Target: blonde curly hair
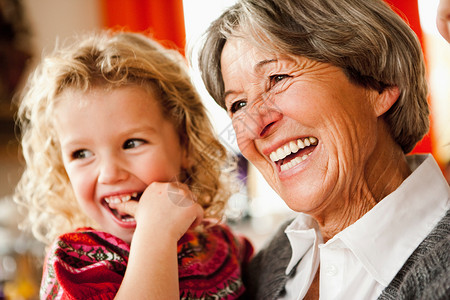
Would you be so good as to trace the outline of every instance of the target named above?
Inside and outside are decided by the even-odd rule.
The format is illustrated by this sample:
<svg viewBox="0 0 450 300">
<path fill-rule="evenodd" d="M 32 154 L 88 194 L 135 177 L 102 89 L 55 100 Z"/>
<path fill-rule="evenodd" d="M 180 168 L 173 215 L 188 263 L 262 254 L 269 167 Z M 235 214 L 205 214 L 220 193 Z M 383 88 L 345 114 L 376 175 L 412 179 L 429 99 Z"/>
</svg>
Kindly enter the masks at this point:
<svg viewBox="0 0 450 300">
<path fill-rule="evenodd" d="M 45 57 L 30 77 L 21 97 L 18 109 L 17 122 L 21 131 L 21 143 L 26 166 L 23 174 L 16 188 L 15 200 L 25 211 L 27 216 L 22 225 L 22 229 L 30 229 L 36 238 L 48 244 L 61 233 L 67 232 L 79 227 L 96 225 L 81 210 L 76 200 L 62 161 L 59 144 L 52 121 L 55 103 L 59 100 L 58 96 L 68 89 L 87 91 L 93 87 L 112 88 L 133 84 L 159 91 L 160 106 L 166 118 L 172 122 L 179 134 L 181 146 L 188 150 L 193 165 L 186 170 L 186 181 L 204 209 L 206 217 L 221 218 L 230 192 L 223 170 L 230 166 L 226 150 L 216 137 L 202 102 L 190 79 L 184 57 L 175 50 L 167 49 L 143 34 L 122 32 L 116 33 L 105 31 L 84 36 L 64 46 L 57 46 L 51 54 Z"/>
</svg>

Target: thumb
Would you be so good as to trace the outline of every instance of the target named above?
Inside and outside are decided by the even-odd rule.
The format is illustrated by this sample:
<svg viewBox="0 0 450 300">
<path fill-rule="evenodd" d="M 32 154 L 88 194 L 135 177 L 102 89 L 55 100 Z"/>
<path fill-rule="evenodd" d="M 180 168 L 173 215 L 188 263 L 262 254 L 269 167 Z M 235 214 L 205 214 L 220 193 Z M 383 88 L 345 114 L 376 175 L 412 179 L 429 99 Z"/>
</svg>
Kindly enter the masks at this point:
<svg viewBox="0 0 450 300">
<path fill-rule="evenodd" d="M 196 215 L 194 220 L 189 228 L 189 229 L 193 229 L 202 223 L 204 215 L 204 212 L 202 206 L 197 203 L 194 204 L 196 211 Z"/>
<path fill-rule="evenodd" d="M 128 200 L 130 201 L 115 203 L 111 203 L 110 202 L 109 207 L 116 210 L 121 214 L 127 214 L 134 217 L 136 214 L 137 209 L 138 205 L 138 202 L 134 200 Z"/>
</svg>

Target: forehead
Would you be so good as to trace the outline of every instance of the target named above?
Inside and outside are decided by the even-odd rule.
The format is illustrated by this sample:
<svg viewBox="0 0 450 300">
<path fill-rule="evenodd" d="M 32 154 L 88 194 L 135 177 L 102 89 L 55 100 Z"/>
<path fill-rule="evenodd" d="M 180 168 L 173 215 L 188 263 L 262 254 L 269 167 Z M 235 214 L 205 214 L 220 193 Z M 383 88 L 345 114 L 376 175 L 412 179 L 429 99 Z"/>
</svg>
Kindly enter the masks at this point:
<svg viewBox="0 0 450 300">
<path fill-rule="evenodd" d="M 83 120 L 92 124 L 100 125 L 103 123 L 107 123 L 114 127 L 118 119 L 132 123 L 138 123 L 154 121 L 163 119 L 159 101 L 153 94 L 150 89 L 146 89 L 136 85 L 124 86 L 110 89 L 108 88 L 99 87 L 84 91 L 72 89 L 67 90 L 61 94 L 53 110 L 54 119 L 59 122 L 70 119 L 74 122 L 78 120 Z"/>
<path fill-rule="evenodd" d="M 318 67 L 318 62 L 302 56 L 287 55 L 263 49 L 241 38 L 230 38 L 224 46 L 221 57 L 221 70 L 224 87 L 224 91 L 223 100 L 231 93 L 235 93 L 236 91 L 244 88 L 244 86 L 255 88 L 260 87 L 265 84 L 265 81 L 269 76 L 278 74 L 297 74 L 312 71 Z"/>
<path fill-rule="evenodd" d="M 74 145 L 81 141 L 116 141 L 132 133 L 151 133 L 154 139 L 159 136 L 178 141 L 175 125 L 163 115 L 158 101 L 144 89 L 138 86 L 128 86 L 110 90 L 95 89 L 88 92 L 74 91 L 66 93 L 56 106 L 53 123 L 57 136 L 61 144 Z"/>
<path fill-rule="evenodd" d="M 152 86 L 142 86 L 138 84 L 129 84 L 117 86 L 104 84 L 106 85 L 95 85 L 85 90 L 74 87 L 67 88 L 59 95 L 54 103 L 54 108 L 58 109 L 64 106 L 71 106 L 78 109 L 86 109 L 94 104 L 109 106 L 109 104 L 122 98 L 122 102 L 134 103 L 130 108 L 132 108 L 137 105 L 152 106 L 160 106 L 158 93 L 154 89 Z"/>
<path fill-rule="evenodd" d="M 242 38 L 237 38 L 233 37 L 228 39 L 224 46 L 221 56 L 221 69 L 239 68 L 243 68 L 249 70 L 253 70 L 257 71 L 260 66 L 262 61 L 272 60 L 277 58 L 276 54 L 268 52 L 254 46 Z"/>
<path fill-rule="evenodd" d="M 280 69 L 293 68 L 304 69 L 313 64 L 318 62 L 299 55 L 291 55 L 277 52 L 269 49 L 265 49 L 261 46 L 256 46 L 250 42 L 242 38 L 234 37 L 226 41 L 221 55 L 221 67 L 222 75 L 235 71 L 239 74 L 243 71 L 245 71 L 247 75 L 253 75 L 257 76 L 262 75 L 267 72 L 268 69 Z"/>
</svg>

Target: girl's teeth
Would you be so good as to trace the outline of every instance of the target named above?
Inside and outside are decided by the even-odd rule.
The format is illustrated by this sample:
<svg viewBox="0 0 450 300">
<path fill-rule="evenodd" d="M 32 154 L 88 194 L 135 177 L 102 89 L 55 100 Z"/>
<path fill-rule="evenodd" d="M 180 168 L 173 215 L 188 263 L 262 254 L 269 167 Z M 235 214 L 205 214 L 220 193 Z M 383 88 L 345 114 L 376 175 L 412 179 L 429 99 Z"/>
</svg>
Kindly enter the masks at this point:
<svg viewBox="0 0 450 300">
<path fill-rule="evenodd" d="M 121 200 L 119 198 L 115 197 L 106 197 L 105 200 L 107 203 L 112 204 L 116 204 L 121 202 Z"/>
<path fill-rule="evenodd" d="M 104 197 L 105 201 L 109 204 L 117 204 L 122 202 L 126 202 L 130 200 L 131 200 L 132 197 L 137 197 L 137 193 L 135 192 L 130 195 L 118 196 Z"/>
<path fill-rule="evenodd" d="M 133 222 L 136 220 L 132 217 L 125 217 L 121 219 L 123 222 Z"/>
</svg>

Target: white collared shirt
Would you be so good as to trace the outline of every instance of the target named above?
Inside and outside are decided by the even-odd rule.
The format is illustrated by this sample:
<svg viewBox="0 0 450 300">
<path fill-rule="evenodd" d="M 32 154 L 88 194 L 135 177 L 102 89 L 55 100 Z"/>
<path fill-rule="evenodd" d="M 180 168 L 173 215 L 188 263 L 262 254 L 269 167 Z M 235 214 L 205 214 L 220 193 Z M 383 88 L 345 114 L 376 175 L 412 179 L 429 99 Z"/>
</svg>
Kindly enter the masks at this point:
<svg viewBox="0 0 450 300">
<path fill-rule="evenodd" d="M 292 249 L 292 257 L 286 269 L 286 275 L 295 267 L 297 267 L 295 276 L 286 282 L 286 294 L 279 299 L 302 299 L 306 294 L 320 263 L 320 299 L 376 299 L 395 276 L 412 253 L 444 216 L 450 205 L 450 188 L 437 164 L 431 155 L 416 155 L 406 157 L 413 173 L 393 192 L 387 196 L 355 223 L 346 228 L 324 244 L 317 225 L 313 218 L 301 213 L 285 230 Z"/>
</svg>

